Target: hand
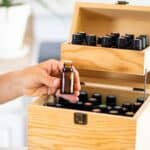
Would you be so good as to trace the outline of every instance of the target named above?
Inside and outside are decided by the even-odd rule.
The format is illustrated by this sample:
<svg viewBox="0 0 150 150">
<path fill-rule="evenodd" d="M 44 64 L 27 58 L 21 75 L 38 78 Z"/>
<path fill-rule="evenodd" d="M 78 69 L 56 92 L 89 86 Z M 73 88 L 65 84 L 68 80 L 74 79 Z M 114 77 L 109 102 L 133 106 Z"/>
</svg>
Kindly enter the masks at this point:
<svg viewBox="0 0 150 150">
<path fill-rule="evenodd" d="M 73 67 L 74 72 L 75 76 L 75 85 L 74 90 L 75 88 L 75 93 L 72 95 L 64 95 L 60 94 L 60 89 L 59 91 L 60 85 L 60 76 L 63 66 L 62 62 L 61 62 L 54 60 L 49 60 L 47 61 L 42 63 L 38 65 L 27 68 L 21 71 L 20 74 L 22 94 L 24 95 L 35 96 L 48 95 L 46 94 L 53 95 L 56 93 L 56 95 L 62 97 L 71 101 L 72 102 L 76 102 L 78 99 L 79 91 L 81 87 L 80 86 L 79 74 L 77 70 Z"/>
</svg>

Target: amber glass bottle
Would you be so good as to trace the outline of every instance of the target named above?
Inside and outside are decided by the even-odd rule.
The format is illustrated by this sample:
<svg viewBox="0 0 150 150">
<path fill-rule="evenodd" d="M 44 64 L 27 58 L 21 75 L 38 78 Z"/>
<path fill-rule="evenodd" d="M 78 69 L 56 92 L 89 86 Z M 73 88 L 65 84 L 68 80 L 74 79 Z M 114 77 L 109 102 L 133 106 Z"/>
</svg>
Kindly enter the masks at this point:
<svg viewBox="0 0 150 150">
<path fill-rule="evenodd" d="M 64 63 L 64 67 L 62 71 L 61 78 L 61 85 L 60 90 L 61 94 L 74 94 L 74 74 L 72 66 L 72 62 L 70 61 L 65 61 Z"/>
</svg>

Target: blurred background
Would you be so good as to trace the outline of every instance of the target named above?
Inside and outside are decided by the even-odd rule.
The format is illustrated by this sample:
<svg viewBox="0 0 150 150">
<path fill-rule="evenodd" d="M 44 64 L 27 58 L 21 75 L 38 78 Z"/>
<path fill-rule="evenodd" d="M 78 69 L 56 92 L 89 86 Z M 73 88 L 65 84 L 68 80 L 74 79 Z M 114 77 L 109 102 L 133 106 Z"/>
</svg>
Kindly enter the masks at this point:
<svg viewBox="0 0 150 150">
<path fill-rule="evenodd" d="M 60 44 L 65 41 L 69 35 L 74 5 L 77 0 L 32 0 L 24 1 L 22 5 L 17 4 L 21 2 L 17 0 L 13 0 L 13 7 L 9 0 L 4 0 L 5 4 L 1 4 L 3 0 L 0 0 L 0 74 L 6 73 L 6 72 L 23 68 L 43 61 L 52 58 L 60 60 Z M 27 146 L 27 106 L 31 103 L 33 98 L 25 97 L 21 97 L 6 104 L 0 105 L 0 147 L 19 147 L 21 148 Z M 150 1 L 144 0 L 126 0 L 132 5 L 143 5 L 147 6 L 150 5 Z M 84 1 L 98 2 L 109 3 L 116 3 L 116 0 L 81 0 Z M 9 94 L 9 88 L 8 91 Z"/>
</svg>

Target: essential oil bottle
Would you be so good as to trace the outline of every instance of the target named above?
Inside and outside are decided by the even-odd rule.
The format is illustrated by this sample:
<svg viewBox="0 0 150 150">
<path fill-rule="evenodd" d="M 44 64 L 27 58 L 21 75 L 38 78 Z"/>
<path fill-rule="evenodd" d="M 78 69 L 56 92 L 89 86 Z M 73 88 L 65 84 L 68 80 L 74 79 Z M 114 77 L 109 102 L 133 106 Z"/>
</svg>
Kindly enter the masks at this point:
<svg viewBox="0 0 150 150">
<path fill-rule="evenodd" d="M 71 61 L 66 61 L 65 60 L 64 65 L 61 76 L 61 85 L 60 90 L 61 94 L 74 94 L 74 74 L 73 70 L 72 63 Z"/>
</svg>

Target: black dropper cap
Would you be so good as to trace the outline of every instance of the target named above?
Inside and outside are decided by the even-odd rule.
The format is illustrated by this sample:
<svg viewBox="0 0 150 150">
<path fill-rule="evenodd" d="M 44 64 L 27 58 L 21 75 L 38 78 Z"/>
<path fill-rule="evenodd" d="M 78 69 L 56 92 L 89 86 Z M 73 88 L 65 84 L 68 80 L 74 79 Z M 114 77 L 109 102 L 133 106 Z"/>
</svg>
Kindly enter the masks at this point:
<svg viewBox="0 0 150 150">
<path fill-rule="evenodd" d="M 99 93 L 93 93 L 92 96 L 92 98 L 96 98 L 99 104 L 103 103 L 102 102 L 102 95 Z"/>
<path fill-rule="evenodd" d="M 106 103 L 109 107 L 110 106 L 114 107 L 116 104 L 116 96 L 112 95 L 108 95 L 106 98 Z"/>
<path fill-rule="evenodd" d="M 129 111 L 125 113 L 125 116 L 129 117 L 133 117 L 134 116 L 134 112 L 130 111 Z"/>
<path fill-rule="evenodd" d="M 102 37 L 98 37 L 97 40 L 97 44 L 101 44 L 102 41 Z"/>
<path fill-rule="evenodd" d="M 119 115 L 120 114 L 118 110 L 110 110 L 108 113 L 112 115 Z"/>
<path fill-rule="evenodd" d="M 104 104 L 100 104 L 102 105 L 97 105 L 99 106 L 95 107 L 100 109 L 102 113 L 108 113 L 108 107 L 107 109 L 108 106 Z"/>
<path fill-rule="evenodd" d="M 80 91 L 79 97 L 79 101 L 86 102 L 88 99 L 88 93 L 85 91 Z"/>
<path fill-rule="evenodd" d="M 80 34 L 78 33 L 74 34 L 72 34 L 72 44 L 82 44 L 82 38 Z"/>
<path fill-rule="evenodd" d="M 101 40 L 101 46 L 104 47 L 111 47 L 112 45 L 112 43 L 111 36 L 110 36 L 106 35 L 108 36 L 103 36 Z"/>
<path fill-rule="evenodd" d="M 125 34 L 125 36 L 126 36 L 133 40 L 135 36 L 133 35 L 135 34 Z"/>
<path fill-rule="evenodd" d="M 111 35 L 111 40 L 112 46 L 113 48 L 117 48 L 117 42 L 120 35 L 120 33 L 115 32 L 117 33 L 113 32 L 114 33 L 111 33 L 110 37 Z"/>
<path fill-rule="evenodd" d="M 146 41 L 145 37 L 141 36 L 140 36 L 135 39 L 141 39 L 142 43 L 142 49 L 145 49 L 146 47 Z"/>
<path fill-rule="evenodd" d="M 133 42 L 133 49 L 136 50 L 142 50 L 142 40 L 140 39 L 134 39 Z"/>
<path fill-rule="evenodd" d="M 85 32 L 79 32 L 77 33 L 81 35 L 82 44 L 84 45 L 87 45 L 86 34 Z"/>
<path fill-rule="evenodd" d="M 134 111 L 133 109 L 134 113 L 137 112 L 140 107 L 141 107 L 142 103 L 138 102 L 135 102 L 134 105 Z"/>
<path fill-rule="evenodd" d="M 93 107 L 92 103 L 88 102 L 85 102 L 83 105 L 83 109 L 87 111 L 91 111 L 93 108 Z"/>
<path fill-rule="evenodd" d="M 79 101 L 78 101 L 76 105 L 76 109 L 81 110 L 83 109 L 83 102 Z"/>
<path fill-rule="evenodd" d="M 133 47 L 134 34 L 125 34 L 126 42 L 127 42 L 126 45 L 127 50 L 128 49 L 132 49 Z"/>
<path fill-rule="evenodd" d="M 121 115 L 125 115 L 125 113 L 129 110 L 125 107 L 122 107 L 121 111 Z"/>
<path fill-rule="evenodd" d="M 139 102 L 143 104 L 145 100 L 144 97 L 138 97 L 137 100 L 137 102 Z"/>
<path fill-rule="evenodd" d="M 88 35 L 87 34 L 86 40 L 87 38 L 87 45 L 92 46 L 96 46 L 97 41 L 96 40 L 96 35 L 92 34 Z"/>
<path fill-rule="evenodd" d="M 113 107 L 113 109 L 118 111 L 120 115 L 122 112 L 122 107 L 118 105 L 117 105 Z"/>
<path fill-rule="evenodd" d="M 63 108 L 64 106 L 62 104 L 58 103 L 56 103 L 56 107 L 59 108 Z"/>
<path fill-rule="evenodd" d="M 78 103 L 70 103 L 68 108 L 73 109 L 82 110 L 83 108 L 83 102 L 81 101 L 76 102 Z"/>
<path fill-rule="evenodd" d="M 149 36 L 147 35 L 140 35 L 140 37 L 145 37 L 146 43 L 146 47 L 149 46 Z"/>
<path fill-rule="evenodd" d="M 128 109 L 128 111 L 133 111 L 134 109 L 134 104 L 130 103 L 126 103 L 122 104 L 122 107 L 124 107 Z"/>
<path fill-rule="evenodd" d="M 122 36 L 123 37 L 118 38 L 118 44 L 117 42 L 118 48 L 122 49 L 126 49 L 127 43 L 127 39 L 126 38 Z"/>
<path fill-rule="evenodd" d="M 95 108 L 91 110 L 93 111 L 91 112 L 100 113 L 101 113 L 101 109 L 97 108 Z"/>
<path fill-rule="evenodd" d="M 69 101 L 61 97 L 58 97 L 58 100 L 59 104 L 66 106 L 70 105 L 69 104 Z"/>
<path fill-rule="evenodd" d="M 98 105 L 100 104 L 98 100 L 95 98 L 92 97 L 88 99 L 88 102 L 92 103 L 93 106 Z"/>
</svg>

